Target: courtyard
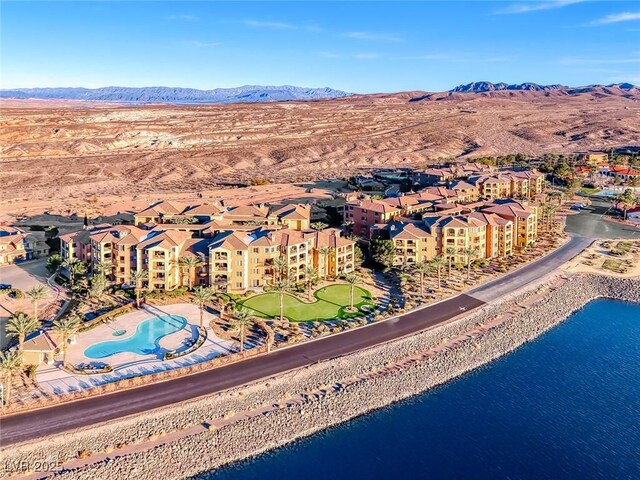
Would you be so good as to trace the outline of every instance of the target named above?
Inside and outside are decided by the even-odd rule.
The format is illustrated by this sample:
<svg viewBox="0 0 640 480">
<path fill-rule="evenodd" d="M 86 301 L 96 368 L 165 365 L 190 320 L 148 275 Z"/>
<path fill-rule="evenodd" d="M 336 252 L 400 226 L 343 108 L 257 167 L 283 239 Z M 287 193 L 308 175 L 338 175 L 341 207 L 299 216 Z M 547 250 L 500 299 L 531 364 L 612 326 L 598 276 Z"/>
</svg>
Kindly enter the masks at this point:
<svg viewBox="0 0 640 480">
<path fill-rule="evenodd" d="M 302 322 L 321 321 L 350 318 L 358 316 L 373 310 L 373 303 L 371 293 L 363 288 L 354 285 L 353 303 L 357 311 L 351 313 L 347 311 L 350 304 L 350 286 L 345 284 L 332 284 L 314 291 L 314 301 L 309 302 L 302 300 L 291 294 L 285 294 L 283 299 L 284 309 L 284 316 L 291 322 Z M 253 311 L 255 315 L 265 318 L 277 318 L 280 314 L 280 296 L 275 293 L 262 293 L 240 302 L 241 305 Z"/>
<path fill-rule="evenodd" d="M 183 356 L 169 360 L 164 359 L 165 353 L 186 351 L 198 336 L 198 329 L 200 312 L 197 306 L 190 304 L 175 304 L 171 305 L 155 306 L 146 305 L 140 310 L 125 314 L 78 335 L 74 344 L 69 346 L 67 354 L 67 365 L 100 365 L 107 364 L 113 369 L 108 373 L 84 374 L 74 373 L 62 368 L 59 361 L 54 365 L 40 365 L 37 371 L 37 380 L 42 388 L 51 393 L 61 394 L 78 391 L 126 378 L 162 372 L 203 362 L 233 352 L 237 349 L 237 342 L 222 339 L 213 332 L 209 325 L 214 315 L 205 311 L 203 317 L 203 324 L 207 333 L 205 342 L 194 351 Z M 171 325 L 168 329 L 163 325 Z"/>
</svg>

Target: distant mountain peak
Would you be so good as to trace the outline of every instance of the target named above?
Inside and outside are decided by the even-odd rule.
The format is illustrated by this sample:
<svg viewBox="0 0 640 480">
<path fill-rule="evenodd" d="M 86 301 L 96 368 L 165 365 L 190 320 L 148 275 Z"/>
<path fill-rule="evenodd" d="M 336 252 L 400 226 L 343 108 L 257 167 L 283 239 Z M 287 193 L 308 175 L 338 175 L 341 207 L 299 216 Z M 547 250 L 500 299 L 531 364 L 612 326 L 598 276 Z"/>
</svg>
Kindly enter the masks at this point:
<svg viewBox="0 0 640 480">
<path fill-rule="evenodd" d="M 549 91 L 567 89 L 568 87 L 559 84 L 549 85 L 541 85 L 531 82 L 527 82 L 519 84 L 509 84 L 502 82 L 498 83 L 494 83 L 486 81 L 481 81 L 477 82 L 473 82 L 465 85 L 460 85 L 451 90 L 452 93 L 479 93 L 495 91 Z"/>
<path fill-rule="evenodd" d="M 624 91 L 634 91 L 639 88 L 630 83 L 622 83 L 607 85 L 590 85 L 582 87 L 569 87 L 561 84 L 543 85 L 531 82 L 527 82 L 519 84 L 509 84 L 502 82 L 498 83 L 494 83 L 486 81 L 480 81 L 458 86 L 448 91 L 451 93 L 483 93 L 499 91 L 522 91 L 551 92 L 556 91 L 570 93 L 568 94 L 593 92 L 607 88 L 617 88 Z"/>
<path fill-rule="evenodd" d="M 268 86 L 246 85 L 241 87 L 231 88 L 220 88 L 209 90 L 202 90 L 190 88 L 168 87 L 119 87 L 115 86 L 92 89 L 82 88 L 35 88 L 0 90 L 0 97 L 7 98 L 65 99 L 74 100 L 116 102 L 149 103 L 206 104 L 214 104 L 264 102 L 271 102 L 295 100 L 308 100 L 341 98 L 352 94 L 327 87 L 319 88 L 309 88 L 286 85 L 282 86 Z"/>
</svg>

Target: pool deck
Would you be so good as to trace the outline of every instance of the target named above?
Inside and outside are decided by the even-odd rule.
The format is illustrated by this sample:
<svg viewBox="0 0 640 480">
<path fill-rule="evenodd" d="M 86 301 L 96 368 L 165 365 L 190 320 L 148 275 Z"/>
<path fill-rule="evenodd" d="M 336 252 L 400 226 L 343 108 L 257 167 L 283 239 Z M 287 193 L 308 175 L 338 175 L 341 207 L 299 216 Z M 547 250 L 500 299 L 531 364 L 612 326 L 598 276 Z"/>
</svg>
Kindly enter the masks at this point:
<svg viewBox="0 0 640 480">
<path fill-rule="evenodd" d="M 70 373 L 60 368 L 61 361 L 51 365 L 41 365 L 37 371 L 37 380 L 41 387 L 52 393 L 61 394 L 83 390 L 128 377 L 155 373 L 187 366 L 209 360 L 221 354 L 237 350 L 237 342 L 222 339 L 216 336 L 207 324 L 215 316 L 205 311 L 203 323 L 207 330 L 207 340 L 195 352 L 173 360 L 163 361 L 162 357 L 166 351 L 187 348 L 185 341 L 196 336 L 196 328 L 199 324 L 199 308 L 191 304 L 176 304 L 157 307 L 146 305 L 140 310 L 117 317 L 113 322 L 101 325 L 78 335 L 75 344 L 69 346 L 67 353 L 67 362 L 73 364 L 98 362 L 110 364 L 114 370 L 106 374 L 79 375 Z M 137 327 L 142 321 L 158 315 L 177 315 L 187 319 L 187 326 L 179 331 L 164 337 L 159 341 L 160 349 L 156 354 L 141 355 L 130 352 L 123 352 L 100 359 L 87 358 L 84 354 L 86 348 L 99 342 L 124 340 L 134 335 Z M 114 337 L 113 332 L 119 330 L 127 330 L 124 335 Z"/>
</svg>

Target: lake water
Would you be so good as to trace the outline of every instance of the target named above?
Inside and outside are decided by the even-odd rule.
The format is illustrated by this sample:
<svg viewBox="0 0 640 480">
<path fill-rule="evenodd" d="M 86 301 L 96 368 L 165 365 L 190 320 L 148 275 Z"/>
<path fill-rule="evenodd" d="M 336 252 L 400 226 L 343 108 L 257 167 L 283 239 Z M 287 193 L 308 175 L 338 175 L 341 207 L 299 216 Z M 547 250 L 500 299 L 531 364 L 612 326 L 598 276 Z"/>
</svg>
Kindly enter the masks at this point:
<svg viewBox="0 0 640 480">
<path fill-rule="evenodd" d="M 640 305 L 606 300 L 596 300 L 542 337 L 493 363 L 437 389 L 354 420 L 286 447 L 208 474 L 209 479 L 293 479 L 316 480 L 339 479 L 466 479 L 481 480 L 514 479 L 541 480 L 640 479 Z"/>
</svg>

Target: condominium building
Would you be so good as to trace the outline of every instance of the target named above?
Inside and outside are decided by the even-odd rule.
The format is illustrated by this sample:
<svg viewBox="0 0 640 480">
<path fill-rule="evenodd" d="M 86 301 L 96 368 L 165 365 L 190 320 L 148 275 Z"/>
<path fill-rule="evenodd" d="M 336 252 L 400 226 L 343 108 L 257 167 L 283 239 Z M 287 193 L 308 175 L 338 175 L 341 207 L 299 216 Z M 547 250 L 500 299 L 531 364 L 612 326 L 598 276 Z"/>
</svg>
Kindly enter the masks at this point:
<svg viewBox="0 0 640 480">
<path fill-rule="evenodd" d="M 193 206 L 183 210 L 162 201 L 162 207 L 155 206 L 136 215 L 138 226 L 113 225 L 99 225 L 61 236 L 61 253 L 63 260 L 76 259 L 87 263 L 92 273 L 96 273 L 99 268 L 118 284 L 132 284 L 132 273 L 143 270 L 147 274 L 142 286 L 151 290 L 171 290 L 183 286 L 211 285 L 220 291 L 240 293 L 253 288 L 261 288 L 279 278 L 297 282 L 305 281 L 310 267 L 315 268 L 321 277 L 336 276 L 353 271 L 355 267 L 355 242 L 341 236 L 338 229 L 309 230 L 310 208 L 301 204 L 275 208 L 248 205 L 226 209 L 222 215 L 208 216 L 211 210 Z M 207 223 L 161 223 L 184 216 L 187 211 L 201 216 L 197 221 L 209 219 Z M 188 256 L 196 259 L 187 262 Z"/>
<path fill-rule="evenodd" d="M 355 267 L 355 242 L 340 236 L 338 229 L 327 229 L 320 231 L 302 231 L 287 229 L 276 230 L 260 227 L 250 232 L 224 232 L 215 237 L 209 247 L 210 269 L 210 283 L 217 290 L 227 292 L 240 292 L 251 289 L 264 287 L 276 281 L 285 279 L 295 283 L 306 282 L 310 268 L 314 269 L 320 277 L 341 275 L 353 271 Z"/>
<path fill-rule="evenodd" d="M 345 203 L 343 217 L 345 223 L 352 222 L 351 230 L 357 236 L 365 238 L 370 238 L 370 227 L 376 224 L 385 223 L 399 219 L 402 212 L 401 208 L 391 205 L 383 200 L 356 200 Z"/>
</svg>

